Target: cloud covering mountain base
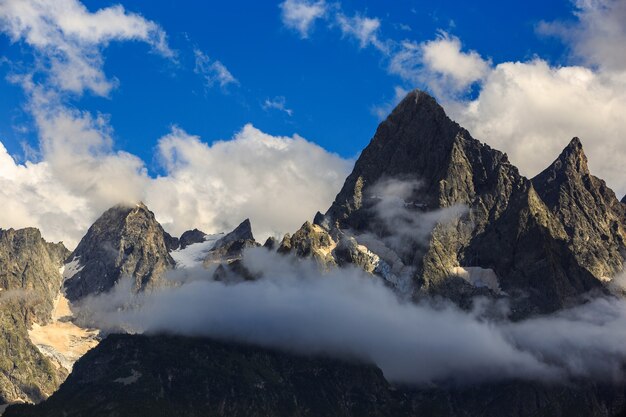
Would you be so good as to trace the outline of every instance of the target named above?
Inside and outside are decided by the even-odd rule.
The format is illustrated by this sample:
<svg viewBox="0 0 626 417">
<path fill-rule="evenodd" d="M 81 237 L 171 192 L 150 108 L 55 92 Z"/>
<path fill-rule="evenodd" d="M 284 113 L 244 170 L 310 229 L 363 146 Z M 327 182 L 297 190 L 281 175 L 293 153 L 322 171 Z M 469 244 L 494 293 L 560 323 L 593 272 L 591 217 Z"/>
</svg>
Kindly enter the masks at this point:
<svg viewBox="0 0 626 417">
<path fill-rule="evenodd" d="M 172 271 L 170 278 L 176 285 L 140 294 L 132 294 L 128 282 L 122 281 L 109 293 L 85 299 L 78 310 L 83 322 L 110 331 L 125 331 L 133 333 L 165 333 L 218 338 L 271 347 L 303 354 L 323 354 L 375 363 L 390 381 L 420 385 L 441 382 L 467 383 L 508 379 L 536 380 L 557 384 L 578 378 L 592 378 L 607 381 L 621 381 L 626 354 L 622 348 L 626 342 L 626 302 L 616 298 L 596 298 L 581 306 L 550 315 L 513 322 L 506 319 L 506 303 L 476 299 L 472 311 L 463 311 L 448 302 L 413 302 L 401 300 L 378 279 L 352 267 L 322 272 L 314 261 L 275 254 L 260 248 L 247 250 L 243 264 L 253 274 L 262 274 L 259 280 L 233 283 L 212 281 L 211 272 L 201 268 Z"/>
</svg>

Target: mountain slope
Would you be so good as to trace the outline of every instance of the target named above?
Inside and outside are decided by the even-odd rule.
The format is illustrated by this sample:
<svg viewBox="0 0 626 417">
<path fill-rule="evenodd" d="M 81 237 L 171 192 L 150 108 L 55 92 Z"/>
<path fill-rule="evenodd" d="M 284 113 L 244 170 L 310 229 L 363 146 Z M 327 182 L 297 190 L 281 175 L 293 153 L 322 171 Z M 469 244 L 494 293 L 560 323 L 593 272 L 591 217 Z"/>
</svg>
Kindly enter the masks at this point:
<svg viewBox="0 0 626 417">
<path fill-rule="evenodd" d="M 206 339 L 163 336 L 111 335 L 78 362 L 73 373 L 59 391 L 48 400 L 36 406 L 16 406 L 8 408 L 5 417 L 100 416 L 136 417 L 263 416 L 287 417 L 342 416 L 391 416 L 492 417 L 501 416 L 528 417 L 569 416 L 613 416 L 624 407 L 626 387 L 621 384 L 612 385 L 577 382 L 559 385 L 514 381 L 466 386 L 433 385 L 420 388 L 393 385 L 386 380 L 381 371 L 374 366 L 316 356 L 300 356 L 257 347 Z"/>
<path fill-rule="evenodd" d="M 590 174 L 586 156 L 579 138 L 574 138 L 557 159 L 545 170 L 532 180 L 537 191 L 548 207 L 563 224 L 569 238 L 571 250 L 581 265 L 597 278 L 607 280 L 622 270 L 623 254 L 626 249 L 626 207 L 620 203 L 613 192 L 606 186 L 605 182 Z"/>
<path fill-rule="evenodd" d="M 410 93 L 378 128 L 374 138 L 362 153 L 334 202 L 320 223 L 334 236 L 337 230 L 353 236 L 389 264 L 410 274 L 414 298 L 426 295 L 442 295 L 466 306 L 475 295 L 501 296 L 500 292 L 525 300 L 516 307 L 520 316 L 553 311 L 570 303 L 585 292 L 596 289 L 603 291 L 599 277 L 586 267 L 584 257 L 576 254 L 562 216 L 543 202 L 544 186 L 538 194 L 530 180 L 520 175 L 504 154 L 476 140 L 464 129 L 447 117 L 443 109 L 427 94 L 417 90 Z M 386 243 L 401 229 L 386 217 L 397 216 L 406 216 L 405 228 L 426 229 L 430 221 L 430 229 L 408 236 L 395 246 Z M 411 185 L 400 198 L 400 206 L 381 205 L 381 193 Z M 611 191 L 598 185 L 599 193 L 607 197 Z M 482 282 L 480 277 L 488 277 L 488 283 Z"/>
<path fill-rule="evenodd" d="M 46 242 L 36 228 L 0 230 L 0 404 L 17 401 L 41 401 L 55 390 L 65 375 L 61 374 L 30 340 L 27 329 L 34 323 L 45 324 L 50 318 L 55 299 L 61 287 L 62 278 L 60 269 L 69 252 L 61 243 L 55 244 Z"/>
<path fill-rule="evenodd" d="M 96 294 L 110 290 L 123 275 L 134 277 L 134 289 L 138 291 L 158 284 L 164 272 L 176 265 L 169 253 L 173 239 L 167 234 L 156 220 L 154 214 L 142 203 L 132 207 L 119 205 L 108 210 L 91 226 L 74 251 L 71 257 L 75 273 L 65 281 L 65 290 L 69 301 L 75 301 L 87 295 Z"/>
</svg>

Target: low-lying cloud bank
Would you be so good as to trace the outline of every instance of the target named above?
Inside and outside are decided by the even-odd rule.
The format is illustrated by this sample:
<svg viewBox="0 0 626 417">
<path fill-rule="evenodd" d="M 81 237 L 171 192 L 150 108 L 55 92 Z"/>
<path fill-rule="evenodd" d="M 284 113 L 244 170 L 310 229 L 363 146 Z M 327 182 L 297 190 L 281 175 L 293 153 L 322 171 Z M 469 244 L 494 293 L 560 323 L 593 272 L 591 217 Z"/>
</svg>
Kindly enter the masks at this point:
<svg viewBox="0 0 626 417">
<path fill-rule="evenodd" d="M 621 365 L 626 358 L 626 301 L 610 298 L 595 299 L 584 305 L 552 315 L 513 323 L 503 318 L 487 318 L 485 306 L 490 303 L 482 299 L 471 312 L 462 311 L 450 304 L 418 304 L 402 301 L 378 280 L 356 269 L 334 269 L 321 274 L 315 262 L 275 254 L 262 249 L 251 249 L 246 252 L 244 264 L 253 273 L 263 273 L 263 278 L 253 282 L 226 283 L 211 281 L 211 271 L 196 269 L 174 271 L 171 278 L 177 282 L 177 286 L 132 296 L 127 282 L 123 281 L 110 293 L 86 299 L 81 307 L 81 316 L 88 323 L 110 331 L 122 330 L 143 333 L 167 333 L 206 336 L 256 344 L 305 354 L 320 353 L 372 362 L 379 366 L 390 381 L 415 384 L 449 381 L 464 383 L 515 378 L 556 382 L 582 377 L 615 380 L 623 377 Z"/>
</svg>

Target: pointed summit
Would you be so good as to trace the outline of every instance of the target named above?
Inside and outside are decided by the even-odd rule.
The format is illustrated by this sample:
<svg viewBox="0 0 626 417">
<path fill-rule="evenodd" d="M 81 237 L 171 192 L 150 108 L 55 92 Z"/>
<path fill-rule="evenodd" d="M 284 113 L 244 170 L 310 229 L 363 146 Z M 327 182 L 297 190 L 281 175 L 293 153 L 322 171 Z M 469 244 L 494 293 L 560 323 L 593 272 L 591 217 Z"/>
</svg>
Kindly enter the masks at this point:
<svg viewBox="0 0 626 417">
<path fill-rule="evenodd" d="M 261 246 L 255 240 L 252 233 L 251 223 L 249 219 L 245 219 L 242 223 L 237 226 L 233 231 L 216 241 L 214 245 L 205 258 L 203 263 L 206 265 L 223 262 L 231 262 L 240 258 L 245 248 Z"/>
<path fill-rule="evenodd" d="M 578 138 L 574 138 L 551 165 L 532 180 L 533 185 L 552 213 L 562 222 L 569 237 L 571 249 L 583 267 L 593 274 L 596 278 L 606 280 L 622 269 L 624 245 L 626 238 L 626 210 L 603 180 L 591 175 L 582 145 Z"/>
<path fill-rule="evenodd" d="M 105 292 L 112 288 L 122 276 L 132 276 L 135 281 L 134 289 L 139 290 L 155 284 L 166 270 L 173 267 L 175 263 L 169 254 L 169 242 L 171 238 L 163 229 L 153 214 L 142 202 L 133 206 L 117 205 L 104 212 L 90 228 L 70 257 L 71 268 L 66 267 L 70 274 L 64 285 L 69 300 L 74 301 L 87 295 Z"/>
<path fill-rule="evenodd" d="M 517 317 L 533 313 L 554 311 L 589 290 L 602 284 L 595 278 L 614 271 L 617 261 L 609 261 L 615 250 L 601 258 L 611 265 L 587 269 L 584 265 L 595 265 L 595 261 L 589 261 L 590 252 L 576 259 L 569 244 L 572 234 L 567 228 L 567 214 L 558 215 L 554 209 L 561 196 L 561 184 L 576 183 L 576 189 L 596 188 L 598 198 L 608 198 L 607 188 L 588 175 L 587 159 L 577 138 L 573 139 L 556 162 L 534 183 L 523 177 L 504 154 L 473 138 L 469 132 L 450 119 L 432 97 L 422 91 L 413 91 L 407 95 L 378 128 L 374 137 L 358 159 L 352 172 L 324 218 L 324 225 L 332 236 L 341 236 L 342 231 L 355 237 L 357 244 L 363 245 L 397 271 L 409 271 L 415 298 L 425 293 L 446 296 L 462 305 L 476 295 L 483 295 L 485 290 L 458 276 L 459 269 L 484 272 L 495 278 L 502 291 L 519 298 L 519 303 L 514 303 Z M 450 219 L 435 220 L 423 236 L 406 238 L 398 251 L 382 243 L 402 232 L 397 230 L 384 219 L 379 210 L 381 187 L 406 184 L 417 184 L 404 199 L 404 208 L 401 214 L 423 224 L 420 212 L 436 214 L 450 207 L 464 207 L 467 211 Z M 611 224 L 596 233 L 600 241 L 611 235 Z M 545 205 L 543 198 L 551 200 Z M 586 178 L 577 182 L 574 178 Z"/>
</svg>

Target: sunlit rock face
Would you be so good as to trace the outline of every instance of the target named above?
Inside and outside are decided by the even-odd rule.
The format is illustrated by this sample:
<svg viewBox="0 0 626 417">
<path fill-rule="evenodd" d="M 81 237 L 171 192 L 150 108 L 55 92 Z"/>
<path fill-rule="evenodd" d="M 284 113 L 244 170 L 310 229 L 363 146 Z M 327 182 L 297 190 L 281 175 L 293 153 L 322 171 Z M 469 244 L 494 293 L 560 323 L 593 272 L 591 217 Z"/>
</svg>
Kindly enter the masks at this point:
<svg viewBox="0 0 626 417">
<path fill-rule="evenodd" d="M 79 264 L 76 273 L 65 281 L 65 290 L 69 301 L 75 301 L 87 295 L 92 295 L 108 291 L 125 275 L 134 278 L 134 290 L 138 291 L 160 284 L 165 271 L 174 267 L 175 263 L 169 252 L 173 249 L 172 244 L 177 245 L 156 220 L 154 215 L 145 205 L 140 203 L 132 207 L 116 206 L 106 211 L 90 228 L 72 254 L 71 260 Z"/>
<path fill-rule="evenodd" d="M 0 230 L 0 404 L 15 402 L 34 402 L 41 401 L 54 392 L 68 372 L 56 368 L 31 341 L 28 334 L 28 328 L 45 325 L 51 321 L 51 314 L 61 287 L 62 277 L 60 269 L 69 252 L 61 243 L 56 244 L 46 242 L 36 228 Z"/>
</svg>

